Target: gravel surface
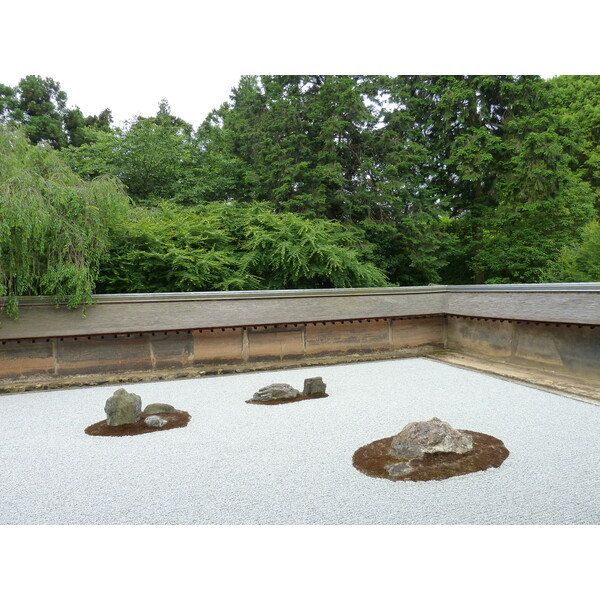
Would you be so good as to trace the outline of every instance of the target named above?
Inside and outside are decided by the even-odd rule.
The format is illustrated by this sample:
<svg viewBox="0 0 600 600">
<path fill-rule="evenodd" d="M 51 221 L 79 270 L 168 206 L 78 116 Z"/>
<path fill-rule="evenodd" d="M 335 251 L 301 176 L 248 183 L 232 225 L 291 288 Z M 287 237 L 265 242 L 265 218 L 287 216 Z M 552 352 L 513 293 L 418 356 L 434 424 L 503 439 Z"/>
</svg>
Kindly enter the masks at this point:
<svg viewBox="0 0 600 600">
<path fill-rule="evenodd" d="M 400 360 L 233 375 L 199 379 L 125 385 L 127 390 L 141 395 L 143 404 L 165 401 L 193 415 L 188 427 L 133 437 L 110 438 L 85 436 L 83 428 L 104 418 L 104 402 L 120 386 L 111 386 L 0 396 L 0 524 L 474 524 L 600 524 L 600 407 L 425 359 Z M 435 415 L 455 427 L 489 434 L 502 440 L 511 453 L 501 467 L 441 481 L 421 482 L 394 482 L 367 477 L 352 467 L 352 455 L 358 447 L 400 431 L 407 422 L 429 419 Z M 249 405 L 244 402 L 258 389 L 273 382 L 284 382 L 301 389 L 304 377 L 323 376 L 330 397 L 274 406 Z"/>
</svg>

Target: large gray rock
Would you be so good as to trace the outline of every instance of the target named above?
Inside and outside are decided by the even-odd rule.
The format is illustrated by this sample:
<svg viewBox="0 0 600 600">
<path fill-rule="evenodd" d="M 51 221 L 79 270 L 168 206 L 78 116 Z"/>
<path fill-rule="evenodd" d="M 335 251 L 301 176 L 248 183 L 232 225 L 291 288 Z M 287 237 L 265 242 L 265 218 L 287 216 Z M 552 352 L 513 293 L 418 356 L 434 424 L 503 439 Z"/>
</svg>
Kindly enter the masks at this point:
<svg viewBox="0 0 600 600">
<path fill-rule="evenodd" d="M 131 424 L 139 421 L 141 413 L 141 399 L 139 395 L 127 392 L 124 388 L 120 388 L 107 400 L 104 409 L 107 415 L 107 424 L 110 426 L 116 426 L 124 424 Z"/>
<path fill-rule="evenodd" d="M 264 387 L 254 394 L 251 401 L 262 401 L 284 399 L 293 399 L 300 395 L 299 391 L 288 384 L 282 383 L 275 383 Z"/>
<path fill-rule="evenodd" d="M 161 416 L 155 415 L 150 415 L 144 419 L 144 423 L 149 426 L 152 427 L 158 428 L 164 426 L 168 422 L 160 417 Z"/>
<path fill-rule="evenodd" d="M 145 407 L 143 412 L 148 415 L 152 415 L 160 413 L 175 413 L 180 412 L 170 404 L 160 403 L 151 403 Z"/>
<path fill-rule="evenodd" d="M 320 394 L 324 394 L 326 389 L 326 385 L 323 381 L 321 377 L 315 377 L 311 378 L 305 378 L 304 383 L 303 395 L 308 396 Z"/>
<path fill-rule="evenodd" d="M 448 423 L 435 417 L 430 420 L 410 423 L 404 427 L 402 431 L 393 438 L 390 451 L 392 455 L 405 460 L 410 460 L 414 458 L 421 458 L 424 454 L 442 452 L 450 452 L 462 454 L 471 450 L 473 446 L 472 437 L 451 427 Z"/>
</svg>

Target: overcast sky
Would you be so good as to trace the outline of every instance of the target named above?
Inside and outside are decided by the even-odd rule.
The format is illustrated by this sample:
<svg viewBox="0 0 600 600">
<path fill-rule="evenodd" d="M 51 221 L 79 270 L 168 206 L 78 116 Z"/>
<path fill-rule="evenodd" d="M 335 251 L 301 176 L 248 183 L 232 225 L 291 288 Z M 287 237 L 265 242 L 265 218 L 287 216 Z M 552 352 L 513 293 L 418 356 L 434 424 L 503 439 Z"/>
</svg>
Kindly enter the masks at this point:
<svg viewBox="0 0 600 600">
<path fill-rule="evenodd" d="M 238 83 L 241 74 L 344 73 L 360 74 L 457 73 L 535 73 L 546 77 L 566 73 L 593 73 L 595 67 L 598 9 L 577 1 L 567 4 L 546 2 L 542 11 L 524 2 L 509 0 L 486 9 L 481 1 L 409 3 L 401 0 L 372 2 L 310 0 L 294 3 L 264 1 L 193 4 L 180 0 L 135 2 L 108 0 L 102 2 L 63 0 L 31 0 L 26 3 L 11 3 L 0 10 L 0 83 L 13 86 L 28 73 L 56 79 L 68 96 L 70 106 L 78 105 L 87 116 L 111 107 L 116 123 L 137 115 L 155 115 L 160 99 L 167 98 L 174 114 L 197 126 L 213 108 L 228 100 L 230 89 Z"/>
</svg>

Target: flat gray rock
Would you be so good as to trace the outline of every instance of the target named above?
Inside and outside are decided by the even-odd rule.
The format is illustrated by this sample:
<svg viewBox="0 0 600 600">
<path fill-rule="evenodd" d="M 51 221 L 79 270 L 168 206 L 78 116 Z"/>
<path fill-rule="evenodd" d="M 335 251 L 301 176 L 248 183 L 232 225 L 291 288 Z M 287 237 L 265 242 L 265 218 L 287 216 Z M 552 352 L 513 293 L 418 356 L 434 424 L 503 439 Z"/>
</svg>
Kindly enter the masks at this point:
<svg viewBox="0 0 600 600">
<path fill-rule="evenodd" d="M 389 475 L 393 477 L 402 476 L 407 474 L 414 470 L 410 463 L 411 462 L 401 462 L 390 465 L 387 465 L 385 468 Z"/>
<path fill-rule="evenodd" d="M 149 426 L 158 428 L 164 426 L 168 422 L 157 415 L 150 415 L 144 419 L 144 423 Z"/>
<path fill-rule="evenodd" d="M 116 426 L 124 424 L 133 424 L 140 420 L 141 412 L 141 398 L 139 395 L 127 392 L 124 388 L 120 388 L 107 400 L 104 409 L 107 415 L 107 424 L 110 426 Z"/>
<path fill-rule="evenodd" d="M 159 413 L 175 413 L 180 412 L 170 404 L 160 403 L 151 403 L 145 407 L 143 412 L 149 415 L 153 415 Z"/>
<path fill-rule="evenodd" d="M 325 394 L 326 386 L 321 377 L 314 377 L 312 378 L 305 378 L 304 383 L 303 395 L 308 396 L 321 394 Z"/>
<path fill-rule="evenodd" d="M 300 391 L 285 383 L 274 383 L 259 389 L 252 397 L 252 401 L 263 401 L 283 399 L 293 399 L 300 395 Z"/>
<path fill-rule="evenodd" d="M 393 438 L 390 453 L 394 456 L 408 460 L 421 457 L 425 454 L 441 452 L 452 452 L 461 454 L 470 451 L 473 447 L 473 441 L 471 436 L 455 429 L 446 422 L 435 417 L 430 420 L 410 423 L 404 427 L 402 431 Z"/>
</svg>

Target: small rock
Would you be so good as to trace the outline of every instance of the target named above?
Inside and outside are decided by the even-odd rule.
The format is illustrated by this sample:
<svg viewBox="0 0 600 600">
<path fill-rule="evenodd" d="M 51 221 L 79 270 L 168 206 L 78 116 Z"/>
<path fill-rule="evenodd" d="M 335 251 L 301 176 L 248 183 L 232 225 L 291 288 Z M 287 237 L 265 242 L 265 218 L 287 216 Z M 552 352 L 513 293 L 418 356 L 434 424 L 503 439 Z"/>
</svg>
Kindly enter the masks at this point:
<svg viewBox="0 0 600 600">
<path fill-rule="evenodd" d="M 131 424 L 139 421 L 141 413 L 141 398 L 138 394 L 128 393 L 124 388 L 120 388 L 107 400 L 104 409 L 107 415 L 107 424 L 110 426 L 116 426 L 124 424 Z"/>
<path fill-rule="evenodd" d="M 408 460 L 421 457 L 425 454 L 441 452 L 452 452 L 461 454 L 470 451 L 473 447 L 472 437 L 451 427 L 448 423 L 435 417 L 430 420 L 410 423 L 404 427 L 402 431 L 393 438 L 391 446 L 390 453 L 394 456 Z"/>
<path fill-rule="evenodd" d="M 303 395 L 308 396 L 321 394 L 325 394 L 326 386 L 321 377 L 314 377 L 312 378 L 305 378 L 304 383 Z"/>
<path fill-rule="evenodd" d="M 402 462 L 384 466 L 389 475 L 393 477 L 403 476 L 411 472 L 413 468 L 409 462 Z"/>
<path fill-rule="evenodd" d="M 264 387 L 254 394 L 251 401 L 263 401 L 279 399 L 292 399 L 297 397 L 300 393 L 299 391 L 288 384 L 282 383 L 275 383 Z"/>
<path fill-rule="evenodd" d="M 151 403 L 145 407 L 143 412 L 149 415 L 153 415 L 159 413 L 175 413 L 179 411 L 169 404 L 161 403 Z"/>
<path fill-rule="evenodd" d="M 145 424 L 151 427 L 154 427 L 158 428 L 164 426 L 168 422 L 157 415 L 151 415 L 147 417 L 146 417 L 144 421 Z"/>
</svg>

